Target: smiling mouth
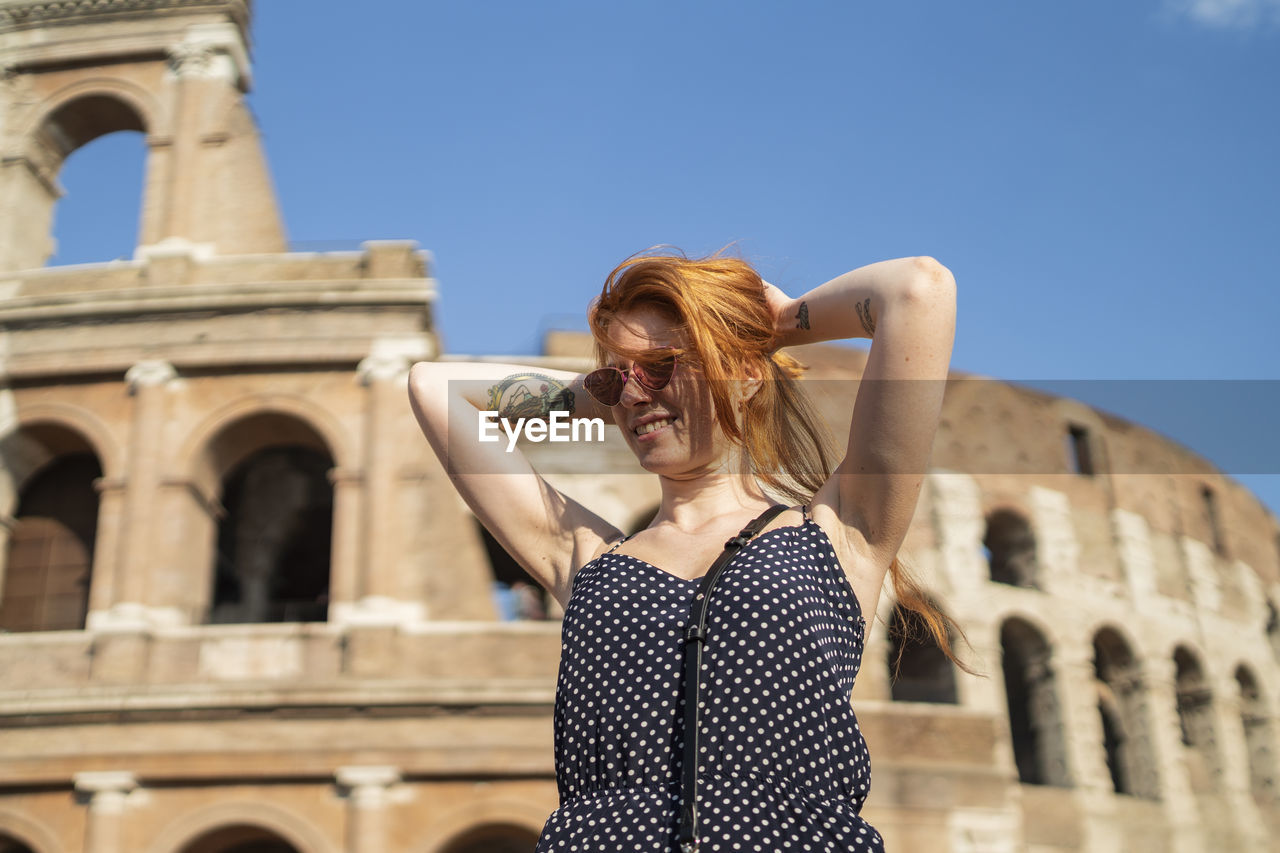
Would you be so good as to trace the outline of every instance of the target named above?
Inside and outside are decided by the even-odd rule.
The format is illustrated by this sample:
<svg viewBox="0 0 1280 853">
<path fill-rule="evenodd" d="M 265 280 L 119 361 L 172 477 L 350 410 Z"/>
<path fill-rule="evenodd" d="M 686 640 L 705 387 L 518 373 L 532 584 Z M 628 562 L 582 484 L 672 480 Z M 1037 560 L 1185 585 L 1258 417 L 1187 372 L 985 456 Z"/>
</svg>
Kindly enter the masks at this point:
<svg viewBox="0 0 1280 853">
<path fill-rule="evenodd" d="M 669 426 L 674 422 L 675 418 L 664 418 L 643 424 L 635 428 L 634 432 L 638 436 L 643 436 L 665 427 Z"/>
</svg>

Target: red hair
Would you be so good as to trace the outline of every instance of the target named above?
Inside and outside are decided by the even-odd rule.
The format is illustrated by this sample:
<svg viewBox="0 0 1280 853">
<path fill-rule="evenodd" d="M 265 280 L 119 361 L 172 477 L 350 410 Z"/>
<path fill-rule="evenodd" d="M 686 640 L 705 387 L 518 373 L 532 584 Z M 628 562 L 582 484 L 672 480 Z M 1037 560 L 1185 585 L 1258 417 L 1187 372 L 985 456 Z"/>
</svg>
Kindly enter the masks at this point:
<svg viewBox="0 0 1280 853">
<path fill-rule="evenodd" d="M 648 251 L 629 257 L 611 271 L 588 318 L 599 363 L 612 351 L 634 359 L 646 353 L 621 350 L 609 337 L 610 327 L 617 317 L 643 307 L 657 310 L 670 317 L 677 331 L 684 333 L 689 345 L 676 353 L 683 363 L 696 365 L 708 381 L 718 423 L 727 439 L 745 449 L 753 475 L 774 494 L 805 505 L 832 474 L 833 462 L 829 434 L 797 380 L 806 368 L 791 356 L 775 350 L 774 320 L 760 274 L 745 260 L 721 254 L 692 260 L 681 253 Z M 918 615 L 946 656 L 967 670 L 953 655 L 949 629 L 957 628 L 952 620 L 934 606 L 897 556 L 889 567 L 897 603 Z M 763 378 L 756 392 L 745 401 L 741 423 L 735 415 L 730 382 L 753 375 Z"/>
</svg>

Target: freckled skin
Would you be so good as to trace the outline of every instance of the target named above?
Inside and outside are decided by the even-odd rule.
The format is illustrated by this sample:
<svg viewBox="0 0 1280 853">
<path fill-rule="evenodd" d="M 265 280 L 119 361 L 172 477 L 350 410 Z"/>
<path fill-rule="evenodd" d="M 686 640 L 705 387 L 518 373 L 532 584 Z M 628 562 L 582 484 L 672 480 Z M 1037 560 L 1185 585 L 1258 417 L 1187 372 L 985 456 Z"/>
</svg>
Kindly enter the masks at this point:
<svg viewBox="0 0 1280 853">
<path fill-rule="evenodd" d="M 710 390 L 700 372 L 692 365 L 682 362 L 677 367 L 671 382 L 662 390 L 650 391 L 634 381 L 626 382 L 619 405 L 613 407 L 613 417 L 643 469 L 659 475 L 676 479 L 694 478 L 724 467 L 730 448 L 716 420 Z M 650 307 L 617 316 L 610 329 L 610 338 L 622 349 L 656 349 L 668 346 L 686 346 L 682 335 L 672 330 L 672 320 L 666 315 Z M 655 414 L 674 416 L 675 422 L 644 441 L 634 432 L 636 419 Z M 627 359 L 610 357 L 609 364 L 626 369 L 631 365 Z"/>
</svg>

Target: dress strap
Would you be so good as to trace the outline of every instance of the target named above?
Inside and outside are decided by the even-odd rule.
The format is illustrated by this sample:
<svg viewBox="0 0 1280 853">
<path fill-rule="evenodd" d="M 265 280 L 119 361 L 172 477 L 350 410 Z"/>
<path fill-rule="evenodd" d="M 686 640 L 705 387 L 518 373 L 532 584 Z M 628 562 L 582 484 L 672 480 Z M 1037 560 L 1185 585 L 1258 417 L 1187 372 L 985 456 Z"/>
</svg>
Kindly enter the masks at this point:
<svg viewBox="0 0 1280 853">
<path fill-rule="evenodd" d="M 601 554 L 611 554 L 619 547 L 630 539 L 635 534 L 630 534 L 616 541 L 604 552 Z"/>
<path fill-rule="evenodd" d="M 799 508 L 802 513 L 803 520 L 807 523 L 810 519 L 810 515 L 809 506 L 806 504 L 802 504 Z"/>
</svg>

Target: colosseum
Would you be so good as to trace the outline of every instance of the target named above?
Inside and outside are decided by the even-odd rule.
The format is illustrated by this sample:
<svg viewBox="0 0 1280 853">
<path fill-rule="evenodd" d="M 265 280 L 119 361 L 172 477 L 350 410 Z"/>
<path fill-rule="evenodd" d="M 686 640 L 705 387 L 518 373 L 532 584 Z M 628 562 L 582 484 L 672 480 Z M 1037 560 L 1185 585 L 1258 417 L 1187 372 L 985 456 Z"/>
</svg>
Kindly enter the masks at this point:
<svg viewBox="0 0 1280 853">
<path fill-rule="evenodd" d="M 528 853 L 557 799 L 550 743 L 559 622 L 463 506 L 414 425 L 403 390 L 411 362 L 439 358 L 430 257 L 411 242 L 371 241 L 351 253 L 290 252 L 250 111 L 249 0 L 0 0 L 0 853 Z M 963 626 L 977 678 L 958 672 L 934 647 L 890 634 L 900 612 L 884 597 L 853 698 L 876 764 L 867 814 L 896 852 L 1010 853 L 1279 850 L 1280 524 L 1253 495 L 1192 452 L 1148 429 L 1065 398 L 956 374 L 905 553 L 939 604 Z M 117 130 L 144 134 L 147 164 L 137 247 L 132 259 L 50 268 L 51 224 L 66 156 Z M 629 530 L 646 523 L 658 496 L 618 439 L 570 461 L 542 452 L 551 480 Z M 821 405 L 839 407 L 860 374 L 862 351 L 831 347 L 802 350 Z M 581 369 L 590 359 L 582 334 L 554 333 L 530 363 Z"/>
</svg>

